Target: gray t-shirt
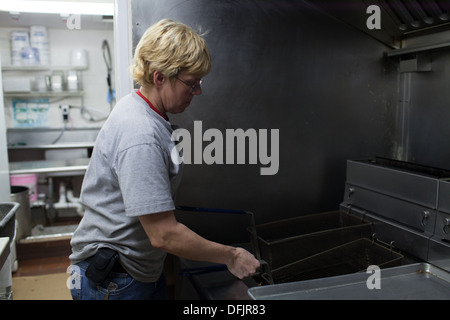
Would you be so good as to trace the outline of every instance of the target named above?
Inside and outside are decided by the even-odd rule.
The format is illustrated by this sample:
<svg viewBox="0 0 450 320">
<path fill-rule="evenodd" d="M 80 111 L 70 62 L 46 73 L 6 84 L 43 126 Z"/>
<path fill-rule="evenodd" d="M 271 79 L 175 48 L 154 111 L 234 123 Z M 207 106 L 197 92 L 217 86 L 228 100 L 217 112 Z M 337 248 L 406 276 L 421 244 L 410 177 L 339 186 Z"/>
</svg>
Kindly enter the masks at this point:
<svg viewBox="0 0 450 320">
<path fill-rule="evenodd" d="M 172 129 L 171 124 L 153 110 L 149 106 L 134 90 L 117 103 L 98 135 L 90 162 L 83 181 L 80 198 L 85 208 L 85 213 L 71 240 L 72 250 L 71 263 L 75 264 L 94 255 L 98 248 L 109 247 L 119 252 L 120 262 L 130 275 L 141 282 L 154 282 L 161 276 L 166 253 L 153 247 L 138 218 L 141 215 L 156 213 L 175 209 L 173 198 L 181 177 L 181 166 L 173 162 L 170 155 L 175 145 L 171 139 Z"/>
</svg>

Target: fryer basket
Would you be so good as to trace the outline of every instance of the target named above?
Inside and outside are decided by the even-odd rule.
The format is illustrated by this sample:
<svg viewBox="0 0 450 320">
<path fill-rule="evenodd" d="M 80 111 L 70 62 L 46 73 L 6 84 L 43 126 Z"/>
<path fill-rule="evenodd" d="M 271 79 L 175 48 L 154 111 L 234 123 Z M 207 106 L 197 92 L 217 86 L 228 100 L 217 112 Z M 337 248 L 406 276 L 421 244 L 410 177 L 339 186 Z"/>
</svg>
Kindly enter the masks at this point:
<svg viewBox="0 0 450 320">
<path fill-rule="evenodd" d="M 292 218 L 259 225 L 253 228 L 249 228 L 251 235 L 253 250 L 259 253 L 259 258 L 267 262 L 269 269 L 275 269 L 288 264 L 294 262 L 354 240 L 371 236 L 371 223 L 346 212 L 340 211 L 331 211 L 329 212 L 314 214 Z"/>
<path fill-rule="evenodd" d="M 309 257 L 278 268 L 271 271 L 271 275 L 273 283 L 281 283 L 314 279 L 360 272 L 365 272 L 370 265 L 375 265 L 381 268 L 400 266 L 404 256 L 375 242 L 366 238 L 359 239 L 322 252 Z"/>
</svg>

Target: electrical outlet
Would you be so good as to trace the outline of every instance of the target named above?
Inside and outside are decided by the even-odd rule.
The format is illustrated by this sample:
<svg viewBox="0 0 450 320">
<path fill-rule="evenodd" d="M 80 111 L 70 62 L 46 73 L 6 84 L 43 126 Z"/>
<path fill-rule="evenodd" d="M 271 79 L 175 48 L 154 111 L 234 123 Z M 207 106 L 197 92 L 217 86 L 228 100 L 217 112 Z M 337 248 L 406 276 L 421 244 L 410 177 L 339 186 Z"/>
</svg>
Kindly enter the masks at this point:
<svg viewBox="0 0 450 320">
<path fill-rule="evenodd" d="M 69 119 L 69 115 L 70 105 L 61 105 L 59 106 L 62 111 L 63 122 L 66 123 L 67 123 Z"/>
</svg>

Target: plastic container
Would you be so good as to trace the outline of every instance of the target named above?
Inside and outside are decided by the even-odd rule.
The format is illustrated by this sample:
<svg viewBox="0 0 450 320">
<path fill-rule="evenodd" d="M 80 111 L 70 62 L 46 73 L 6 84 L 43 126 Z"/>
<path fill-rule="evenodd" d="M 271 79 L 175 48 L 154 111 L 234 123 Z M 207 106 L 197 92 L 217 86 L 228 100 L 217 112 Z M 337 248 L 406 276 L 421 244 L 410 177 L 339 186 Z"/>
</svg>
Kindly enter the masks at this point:
<svg viewBox="0 0 450 320">
<path fill-rule="evenodd" d="M 28 188 L 29 194 L 29 201 L 31 202 L 36 201 L 38 196 L 37 183 L 37 174 L 20 174 L 16 175 L 11 175 L 10 178 L 10 185 L 13 186 L 23 186 Z"/>
<path fill-rule="evenodd" d="M 21 56 L 21 64 L 25 66 L 29 66 L 38 65 L 40 64 L 40 61 L 39 52 L 37 48 L 27 47 L 23 47 L 20 52 Z"/>
<path fill-rule="evenodd" d="M 30 47 L 29 35 L 27 31 L 17 30 L 11 32 L 11 60 L 12 64 L 17 66 L 22 64 L 21 52 L 22 48 L 26 47 Z"/>
<path fill-rule="evenodd" d="M 30 27 L 30 41 L 31 47 L 35 48 L 39 51 L 40 63 L 42 65 L 50 65 L 50 57 L 49 40 L 47 28 L 44 26 L 40 26 L 36 25 Z"/>
</svg>

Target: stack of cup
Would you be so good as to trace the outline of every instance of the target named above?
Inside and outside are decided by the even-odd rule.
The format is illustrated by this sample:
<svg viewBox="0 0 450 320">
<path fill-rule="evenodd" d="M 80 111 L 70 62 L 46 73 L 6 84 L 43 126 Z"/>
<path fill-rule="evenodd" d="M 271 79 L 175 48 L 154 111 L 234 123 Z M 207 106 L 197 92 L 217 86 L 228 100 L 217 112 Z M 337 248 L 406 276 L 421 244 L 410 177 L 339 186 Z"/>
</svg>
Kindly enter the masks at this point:
<svg viewBox="0 0 450 320">
<path fill-rule="evenodd" d="M 29 36 L 27 31 L 12 31 L 11 34 L 11 50 L 12 60 L 11 58 L 12 65 L 22 65 L 22 50 L 27 50 L 25 49 L 30 47 L 30 45 Z"/>
<path fill-rule="evenodd" d="M 30 26 L 30 43 L 32 48 L 36 48 L 39 53 L 40 65 L 50 65 L 50 57 L 49 42 L 47 28 L 44 26 Z"/>
</svg>

